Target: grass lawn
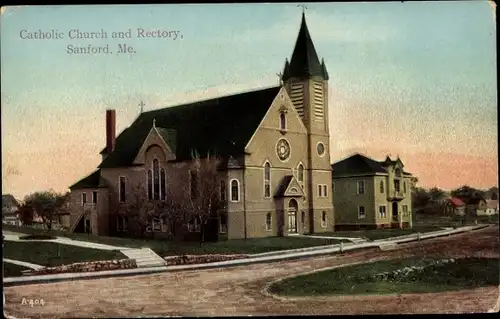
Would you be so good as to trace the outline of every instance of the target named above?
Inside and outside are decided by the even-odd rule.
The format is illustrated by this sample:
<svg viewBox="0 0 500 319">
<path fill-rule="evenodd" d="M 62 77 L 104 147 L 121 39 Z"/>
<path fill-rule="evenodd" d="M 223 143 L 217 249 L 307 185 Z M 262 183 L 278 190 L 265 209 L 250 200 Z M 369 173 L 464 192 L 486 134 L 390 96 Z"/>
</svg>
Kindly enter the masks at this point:
<svg viewBox="0 0 500 319">
<path fill-rule="evenodd" d="M 414 226 L 410 229 L 400 229 L 396 228 L 390 229 L 376 229 L 368 230 L 346 231 L 338 231 L 325 233 L 321 233 L 321 236 L 334 236 L 343 237 L 366 238 L 373 240 L 394 237 L 405 235 L 413 234 L 418 232 L 422 233 L 435 231 L 442 230 L 442 228 L 438 226 Z"/>
<path fill-rule="evenodd" d="M 25 270 L 30 270 L 30 268 L 26 268 L 26 267 L 10 263 L 6 262 L 4 262 L 3 265 L 3 276 L 6 277 L 18 277 L 22 275 L 22 273 L 21 272 Z"/>
<path fill-rule="evenodd" d="M 326 245 L 338 244 L 342 240 L 299 237 L 277 237 L 229 240 L 216 242 L 206 242 L 202 246 L 197 242 L 175 244 L 169 241 L 157 239 L 139 239 L 112 237 L 73 233 L 66 233 L 58 231 L 49 231 L 25 227 L 18 227 L 9 225 L 3 229 L 18 233 L 37 234 L 47 234 L 53 236 L 62 236 L 77 240 L 86 241 L 117 246 L 134 248 L 149 247 L 158 254 L 163 257 L 172 255 L 185 254 L 207 254 L 228 253 L 249 254 L 301 248 Z"/>
<path fill-rule="evenodd" d="M 214 254 L 223 253 L 254 254 L 275 251 L 310 247 L 317 246 L 339 244 L 341 240 L 312 238 L 302 237 L 271 237 L 267 238 L 238 239 L 205 243 L 201 247 L 199 243 L 179 245 L 176 247 L 169 243 L 164 243 L 164 246 L 153 248 L 152 249 L 161 254 L 167 256 L 173 254 L 172 248 L 185 253 L 194 254 Z"/>
<path fill-rule="evenodd" d="M 5 258 L 27 262 L 44 266 L 54 266 L 78 262 L 120 259 L 128 258 L 120 252 L 100 250 L 67 245 L 62 245 L 50 242 L 34 242 L 30 241 L 22 242 L 4 241 L 3 253 Z"/>
<path fill-rule="evenodd" d="M 419 256 L 410 259 L 381 261 L 348 267 L 323 271 L 307 275 L 290 278 L 272 285 L 269 290 L 274 294 L 297 296 L 342 295 L 373 294 L 416 293 L 438 292 L 488 286 L 499 286 L 498 258 L 481 258 L 459 259 L 454 263 L 441 265 L 417 275 L 413 278 L 407 277 L 398 281 L 391 281 L 371 278 L 367 280 L 364 276 L 384 272 L 394 271 L 403 267 L 415 265 L 422 260 Z"/>
</svg>

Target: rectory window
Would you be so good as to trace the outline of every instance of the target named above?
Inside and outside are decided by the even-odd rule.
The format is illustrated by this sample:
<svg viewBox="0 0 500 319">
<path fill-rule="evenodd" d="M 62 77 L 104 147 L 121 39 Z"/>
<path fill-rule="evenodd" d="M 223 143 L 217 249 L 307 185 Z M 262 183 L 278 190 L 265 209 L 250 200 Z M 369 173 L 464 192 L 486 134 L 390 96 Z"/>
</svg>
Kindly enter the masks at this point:
<svg viewBox="0 0 500 319">
<path fill-rule="evenodd" d="M 364 194 L 365 190 L 365 182 L 363 181 L 358 181 L 357 184 L 357 194 L 359 195 Z"/>
</svg>

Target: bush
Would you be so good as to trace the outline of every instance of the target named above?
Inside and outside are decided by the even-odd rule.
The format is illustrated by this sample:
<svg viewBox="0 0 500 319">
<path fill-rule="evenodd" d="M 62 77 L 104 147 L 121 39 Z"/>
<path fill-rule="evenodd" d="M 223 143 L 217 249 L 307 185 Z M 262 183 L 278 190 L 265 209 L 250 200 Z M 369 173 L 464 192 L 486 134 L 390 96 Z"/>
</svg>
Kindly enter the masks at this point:
<svg viewBox="0 0 500 319">
<path fill-rule="evenodd" d="M 52 236 L 46 235 L 27 235 L 25 236 L 20 236 L 19 239 L 26 240 L 50 240 L 55 239 L 57 238 Z"/>
</svg>

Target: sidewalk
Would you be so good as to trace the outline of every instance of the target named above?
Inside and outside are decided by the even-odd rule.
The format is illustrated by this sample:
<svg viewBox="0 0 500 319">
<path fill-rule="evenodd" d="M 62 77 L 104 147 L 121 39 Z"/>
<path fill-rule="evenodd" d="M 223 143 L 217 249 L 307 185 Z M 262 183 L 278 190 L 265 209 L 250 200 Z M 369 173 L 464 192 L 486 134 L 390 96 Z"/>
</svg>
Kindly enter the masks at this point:
<svg viewBox="0 0 500 319">
<path fill-rule="evenodd" d="M 84 241 L 74 240 L 64 237 L 56 237 L 56 239 L 42 240 L 23 240 L 18 238 L 21 236 L 25 236 L 25 234 L 17 235 L 7 233 L 3 235 L 5 241 L 11 241 L 34 242 L 46 242 L 61 243 L 59 244 L 78 246 L 80 247 L 97 249 L 104 250 L 126 250 L 132 248 L 126 247 L 114 246 L 96 243 Z"/>
<path fill-rule="evenodd" d="M 380 247 L 381 245 L 387 245 L 389 242 L 394 244 L 431 238 L 450 235 L 487 227 L 490 225 L 479 225 L 475 226 L 469 226 L 452 230 L 421 234 L 389 241 L 388 240 L 358 244 L 353 243 L 316 247 L 313 247 L 317 249 L 307 248 L 301 250 L 310 249 L 307 251 L 282 251 L 272 256 L 269 252 L 267 256 L 262 255 L 241 259 L 203 264 L 181 265 L 161 267 L 141 268 L 122 270 L 117 270 L 86 273 L 70 273 L 23 277 L 16 277 L 4 278 L 4 286 L 10 286 L 26 284 L 37 284 L 57 281 L 100 278 L 118 276 L 136 275 L 154 273 L 169 271 L 181 271 L 203 269 L 219 268 L 240 266 L 254 263 L 269 262 L 316 256 L 328 255 L 337 252 L 366 248 Z"/>
<path fill-rule="evenodd" d="M 11 259 L 3 258 L 4 264 L 5 262 L 22 266 L 36 270 L 42 269 L 46 267 L 39 265 L 21 261 Z"/>
</svg>

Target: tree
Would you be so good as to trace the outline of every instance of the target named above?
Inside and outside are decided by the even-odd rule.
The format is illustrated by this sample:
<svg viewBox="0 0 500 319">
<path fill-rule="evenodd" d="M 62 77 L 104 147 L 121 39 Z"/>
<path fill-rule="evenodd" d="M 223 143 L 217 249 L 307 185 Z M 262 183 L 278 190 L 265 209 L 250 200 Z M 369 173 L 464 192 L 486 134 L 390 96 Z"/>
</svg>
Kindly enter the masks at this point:
<svg viewBox="0 0 500 319">
<path fill-rule="evenodd" d="M 158 208 L 153 202 L 149 201 L 146 190 L 146 184 L 143 180 L 136 183 L 131 185 L 130 184 L 130 189 L 127 193 L 125 202 L 119 202 L 116 192 L 111 191 L 111 206 L 112 216 L 121 216 L 126 217 L 127 223 L 127 228 L 130 233 L 143 239 L 147 228 L 151 223 L 152 219 L 157 212 Z"/>
<path fill-rule="evenodd" d="M 445 192 L 442 190 L 436 187 L 432 187 L 428 192 L 430 202 L 435 203 L 440 203 L 441 201 L 445 196 Z"/>
<path fill-rule="evenodd" d="M 167 192 L 167 195 L 162 208 L 160 211 L 160 218 L 164 220 L 167 224 L 170 233 L 173 241 L 177 240 L 182 233 L 183 228 L 188 221 L 187 218 L 187 213 L 182 204 L 184 200 L 183 196 L 178 188 L 172 187 L 175 185 L 169 185 Z"/>
<path fill-rule="evenodd" d="M 430 200 L 430 197 L 427 191 L 423 188 L 417 187 L 413 193 L 412 191 L 412 200 L 413 206 L 415 210 L 421 209 L 425 207 L 429 204 Z"/>
<path fill-rule="evenodd" d="M 23 225 L 32 225 L 32 224 L 34 217 L 34 212 L 32 207 L 25 203 L 24 203 L 22 204 L 21 204 L 18 210 L 19 217 Z"/>
<path fill-rule="evenodd" d="M 498 200 L 498 192 L 492 192 L 490 198 L 492 200 Z"/>
<path fill-rule="evenodd" d="M 25 209 L 30 210 L 37 215 L 42 218 L 43 223 L 49 231 L 52 229 L 52 224 L 55 217 L 63 210 L 66 205 L 68 198 L 67 194 L 60 194 L 50 190 L 51 191 L 36 192 L 25 197 L 24 203 Z"/>
<path fill-rule="evenodd" d="M 468 199 L 479 196 L 484 197 L 485 194 L 486 193 L 482 191 L 471 187 L 466 185 L 451 191 L 451 195 L 454 197 L 458 197 L 458 198 L 467 200 Z"/>
<path fill-rule="evenodd" d="M 220 198 L 220 180 L 218 176 L 218 168 L 221 163 L 221 159 L 217 156 L 208 154 L 203 159 L 195 152 L 192 153 L 192 166 L 190 172 L 190 178 L 188 183 L 179 180 L 178 184 L 171 185 L 170 188 L 182 193 L 185 196 L 174 195 L 173 202 L 174 206 L 178 209 L 183 219 L 188 221 L 188 223 L 197 220 L 200 226 L 200 244 L 204 244 L 205 238 L 206 227 L 210 220 L 219 217 L 218 213 L 223 204 Z"/>
<path fill-rule="evenodd" d="M 492 187 L 485 192 L 485 198 L 488 199 L 494 200 L 498 200 L 498 187 L 494 186 L 495 187 Z"/>
</svg>

